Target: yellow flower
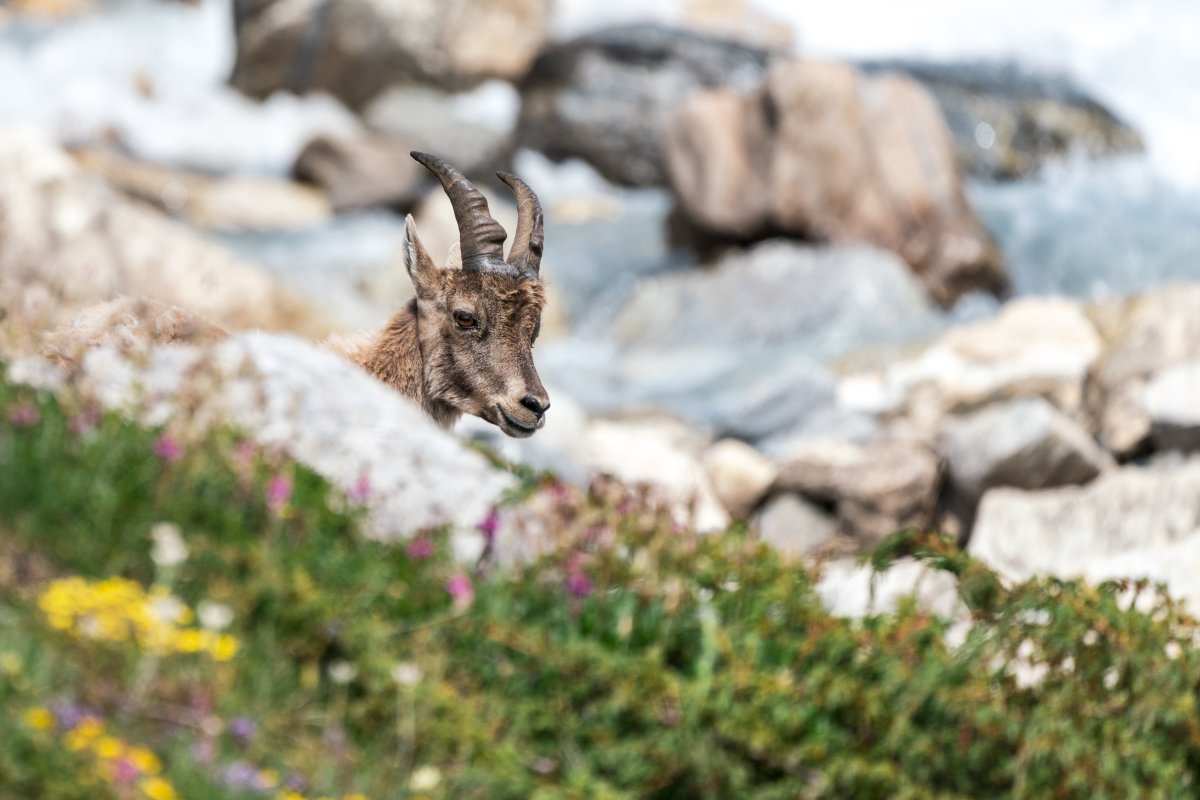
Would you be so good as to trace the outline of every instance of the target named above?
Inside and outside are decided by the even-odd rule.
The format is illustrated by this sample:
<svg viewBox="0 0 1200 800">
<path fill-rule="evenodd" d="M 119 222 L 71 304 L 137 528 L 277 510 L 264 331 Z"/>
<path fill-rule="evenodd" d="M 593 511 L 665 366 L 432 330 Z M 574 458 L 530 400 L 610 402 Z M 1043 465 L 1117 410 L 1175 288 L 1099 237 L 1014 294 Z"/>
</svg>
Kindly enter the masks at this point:
<svg viewBox="0 0 1200 800">
<path fill-rule="evenodd" d="M 150 800 L 177 800 L 178 796 L 171 784 L 159 777 L 151 777 L 143 780 L 140 784 L 140 788 L 144 796 Z"/>
<path fill-rule="evenodd" d="M 368 800 L 367 795 L 360 793 L 353 793 L 344 796 L 343 800 Z"/>
<path fill-rule="evenodd" d="M 143 747 L 135 747 L 130 749 L 129 758 L 130 762 L 143 774 L 154 775 L 160 772 L 162 768 L 161 762 L 155 754 L 149 750 Z"/>
<path fill-rule="evenodd" d="M 29 727 L 38 730 L 45 730 L 54 726 L 55 719 L 52 713 L 44 707 L 35 707 L 27 710 L 24 715 L 24 722 Z"/>
<path fill-rule="evenodd" d="M 276 800 L 305 800 L 304 796 L 299 793 L 289 789 L 282 789 L 276 796 Z"/>
<path fill-rule="evenodd" d="M 233 659 L 239 651 L 240 647 L 240 642 L 236 637 L 229 634 L 222 634 L 216 638 L 210 649 L 210 653 L 215 660 L 221 662 L 225 662 Z"/>
<path fill-rule="evenodd" d="M 114 760 L 120 757 L 123 753 L 125 748 L 122 742 L 114 737 L 110 736 L 103 736 L 95 741 L 92 746 L 93 751 L 102 759 L 110 760 Z"/>
<path fill-rule="evenodd" d="M 97 720 L 88 718 L 82 721 L 72 730 L 68 733 L 64 740 L 68 749 L 77 751 L 87 749 L 93 740 L 104 734 L 104 725 Z"/>
</svg>

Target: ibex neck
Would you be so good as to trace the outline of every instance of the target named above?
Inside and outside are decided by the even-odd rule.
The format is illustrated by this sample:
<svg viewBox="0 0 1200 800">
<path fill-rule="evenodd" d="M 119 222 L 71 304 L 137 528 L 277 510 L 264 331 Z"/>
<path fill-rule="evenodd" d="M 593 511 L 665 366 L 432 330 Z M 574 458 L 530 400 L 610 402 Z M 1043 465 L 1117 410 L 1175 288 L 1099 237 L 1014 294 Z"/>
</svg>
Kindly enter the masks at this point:
<svg viewBox="0 0 1200 800">
<path fill-rule="evenodd" d="M 419 339 L 417 322 L 418 318 L 417 303 L 414 299 L 391 318 L 374 343 L 356 359 L 369 373 L 417 403 L 441 426 L 447 428 L 454 424 L 460 415 L 458 411 L 430 395 L 424 381 L 424 362 Z"/>
</svg>

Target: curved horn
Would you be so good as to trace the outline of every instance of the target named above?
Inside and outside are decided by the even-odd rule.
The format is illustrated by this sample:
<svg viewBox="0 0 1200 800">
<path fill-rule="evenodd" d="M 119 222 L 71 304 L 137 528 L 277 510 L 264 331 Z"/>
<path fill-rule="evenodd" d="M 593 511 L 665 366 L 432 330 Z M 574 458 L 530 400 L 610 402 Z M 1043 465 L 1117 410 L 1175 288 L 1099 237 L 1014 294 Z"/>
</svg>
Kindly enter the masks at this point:
<svg viewBox="0 0 1200 800">
<path fill-rule="evenodd" d="M 484 263 L 494 257 L 498 262 L 503 263 L 503 244 L 507 235 L 502 226 L 491 217 L 487 201 L 483 194 L 456 169 L 438 157 L 418 151 L 413 151 L 409 154 L 437 177 L 450 201 L 458 224 L 463 268 L 468 271 L 481 269 Z"/>
<path fill-rule="evenodd" d="M 544 240 L 543 223 L 543 215 L 539 200 L 531 188 L 520 178 L 505 172 L 498 172 L 497 176 L 511 189 L 517 202 L 518 220 L 513 243 L 507 262 L 522 271 L 531 273 L 536 278 L 539 273 Z"/>
</svg>

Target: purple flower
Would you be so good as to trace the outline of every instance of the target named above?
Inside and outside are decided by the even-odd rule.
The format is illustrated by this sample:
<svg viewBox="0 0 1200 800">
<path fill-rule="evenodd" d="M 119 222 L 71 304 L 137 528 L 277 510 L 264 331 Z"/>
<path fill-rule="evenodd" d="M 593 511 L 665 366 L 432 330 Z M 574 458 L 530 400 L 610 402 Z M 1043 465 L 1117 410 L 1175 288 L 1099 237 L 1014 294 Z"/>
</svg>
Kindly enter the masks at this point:
<svg viewBox="0 0 1200 800">
<path fill-rule="evenodd" d="M 165 434 L 158 437 L 154 445 L 154 451 L 157 456 L 164 461 L 170 463 L 176 462 L 182 458 L 183 453 L 183 449 L 179 441 L 168 435 Z"/>
<path fill-rule="evenodd" d="M 81 706 L 69 701 L 63 701 L 52 706 L 51 710 L 55 716 L 58 726 L 63 730 L 72 730 L 89 715 Z"/>
<path fill-rule="evenodd" d="M 474 597 L 473 586 L 470 579 L 466 574 L 458 572 L 446 581 L 446 589 L 453 599 L 455 608 L 462 610 L 470 606 Z"/>
<path fill-rule="evenodd" d="M 253 738 L 256 731 L 256 723 L 250 718 L 244 715 L 232 718 L 229 723 L 229 731 L 242 746 L 247 746 Z"/>
<path fill-rule="evenodd" d="M 264 788 L 261 783 L 258 769 L 248 762 L 237 761 L 228 765 L 223 771 L 222 780 L 229 788 L 256 790 Z"/>
<path fill-rule="evenodd" d="M 435 552 L 434 544 L 431 540 L 422 537 L 414 539 L 407 545 L 407 553 L 410 558 L 417 559 L 423 559 L 432 557 Z"/>
<path fill-rule="evenodd" d="M 9 420 L 12 425 L 17 428 L 30 428 L 37 424 L 41 418 L 40 410 L 34 404 L 24 403 L 11 408 L 9 415 Z"/>
<path fill-rule="evenodd" d="M 353 502 L 360 504 L 365 504 L 369 499 L 372 493 L 372 487 L 368 476 L 365 472 L 360 474 L 353 486 L 347 492 L 347 497 Z"/>
<path fill-rule="evenodd" d="M 293 491 L 293 483 L 289 477 L 282 475 L 277 475 L 268 482 L 266 489 L 266 496 L 269 507 L 277 512 L 284 508 L 291 498 Z"/>
<path fill-rule="evenodd" d="M 485 518 L 479 523 L 478 528 L 489 541 L 492 540 L 499 529 L 500 523 L 500 515 L 498 509 L 493 508 Z"/>
<path fill-rule="evenodd" d="M 586 597 L 592 593 L 592 583 L 586 574 L 581 571 L 568 571 L 565 583 L 568 591 L 574 596 L 578 598 Z"/>
</svg>

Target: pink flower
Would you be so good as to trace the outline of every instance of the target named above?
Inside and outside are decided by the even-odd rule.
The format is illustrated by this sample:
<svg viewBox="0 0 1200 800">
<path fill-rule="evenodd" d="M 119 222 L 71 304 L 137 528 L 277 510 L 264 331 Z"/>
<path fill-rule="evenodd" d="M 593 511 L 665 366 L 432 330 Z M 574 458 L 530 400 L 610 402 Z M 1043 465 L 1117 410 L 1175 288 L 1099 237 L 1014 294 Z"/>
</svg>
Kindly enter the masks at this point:
<svg viewBox="0 0 1200 800">
<path fill-rule="evenodd" d="M 121 783 L 131 783 L 140 776 L 140 769 L 127 759 L 122 758 L 113 765 L 113 771 L 115 779 Z"/>
<path fill-rule="evenodd" d="M 586 597 L 592 593 L 592 583 L 586 574 L 581 571 L 571 571 L 567 574 L 565 583 L 567 590 L 574 596 L 580 598 Z"/>
<path fill-rule="evenodd" d="M 99 421 L 99 414 L 94 407 L 89 407 L 72 418 L 69 423 L 70 429 L 75 434 L 80 435 L 84 434 L 95 428 Z"/>
<path fill-rule="evenodd" d="M 157 456 L 164 461 L 170 463 L 176 462 L 182 458 L 183 454 L 183 449 L 179 441 L 168 435 L 164 434 L 159 436 L 154 445 L 154 451 Z"/>
<path fill-rule="evenodd" d="M 367 473 L 361 473 L 353 486 L 347 492 L 347 497 L 353 502 L 363 504 L 368 501 L 372 493 L 372 487 Z"/>
<path fill-rule="evenodd" d="M 409 543 L 407 549 L 407 553 L 410 558 L 417 559 L 423 559 L 433 557 L 435 550 L 434 545 L 429 539 L 423 538 L 416 538 Z"/>
<path fill-rule="evenodd" d="M 252 441 L 247 440 L 240 442 L 234 446 L 231 456 L 235 464 L 243 467 L 247 467 L 251 465 L 258 452 L 258 446 Z"/>
<path fill-rule="evenodd" d="M 12 408 L 9 414 L 9 420 L 12 425 L 17 428 L 30 428 L 37 424 L 41 418 L 40 410 L 33 404 L 23 403 Z"/>
<path fill-rule="evenodd" d="M 471 605 L 474 597 L 473 586 L 469 577 L 463 573 L 459 572 L 452 576 L 446 583 L 446 589 L 453 599 L 455 608 L 459 610 L 463 610 Z"/>
<path fill-rule="evenodd" d="M 280 511 L 288 504 L 293 492 L 293 484 L 290 478 L 284 475 L 277 475 L 267 482 L 266 491 L 266 496 L 269 507 L 276 512 Z"/>
<path fill-rule="evenodd" d="M 498 509 L 493 508 L 485 518 L 481 521 L 477 527 L 483 534 L 485 538 L 489 540 L 493 539 L 500 526 L 500 515 Z"/>
</svg>

